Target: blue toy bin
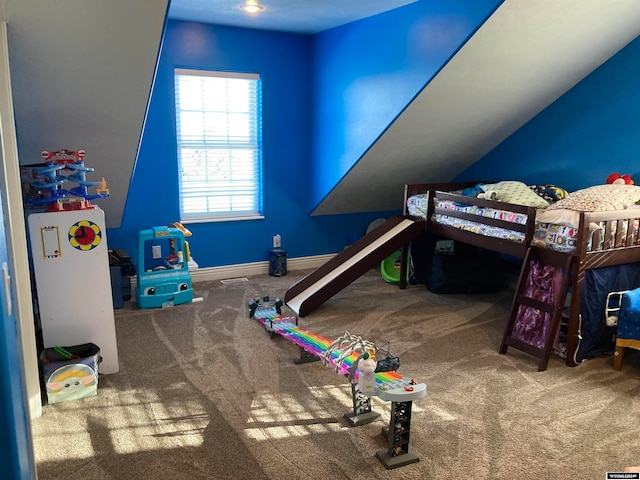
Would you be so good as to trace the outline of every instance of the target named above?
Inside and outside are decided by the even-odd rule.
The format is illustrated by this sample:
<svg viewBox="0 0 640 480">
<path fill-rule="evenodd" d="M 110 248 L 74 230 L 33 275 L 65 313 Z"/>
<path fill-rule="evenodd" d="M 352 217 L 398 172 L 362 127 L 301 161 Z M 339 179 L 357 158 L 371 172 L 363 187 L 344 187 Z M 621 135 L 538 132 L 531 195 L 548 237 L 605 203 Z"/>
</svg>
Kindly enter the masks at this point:
<svg viewBox="0 0 640 480">
<path fill-rule="evenodd" d="M 380 267 L 381 274 L 383 278 L 387 283 L 396 284 L 400 283 L 400 277 L 401 263 L 402 253 L 400 250 L 395 252 L 391 255 L 382 261 Z"/>
</svg>

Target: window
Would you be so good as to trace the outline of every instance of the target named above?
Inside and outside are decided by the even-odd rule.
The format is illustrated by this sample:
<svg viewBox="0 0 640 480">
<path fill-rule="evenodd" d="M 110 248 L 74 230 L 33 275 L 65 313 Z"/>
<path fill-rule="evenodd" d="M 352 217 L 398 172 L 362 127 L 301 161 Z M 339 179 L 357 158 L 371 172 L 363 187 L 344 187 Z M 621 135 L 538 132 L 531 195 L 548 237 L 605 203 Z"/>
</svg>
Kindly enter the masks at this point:
<svg viewBox="0 0 640 480">
<path fill-rule="evenodd" d="M 260 75 L 175 69 L 176 107 L 180 210 L 181 220 L 187 222 L 256 218 L 262 217 L 260 97 Z"/>
</svg>

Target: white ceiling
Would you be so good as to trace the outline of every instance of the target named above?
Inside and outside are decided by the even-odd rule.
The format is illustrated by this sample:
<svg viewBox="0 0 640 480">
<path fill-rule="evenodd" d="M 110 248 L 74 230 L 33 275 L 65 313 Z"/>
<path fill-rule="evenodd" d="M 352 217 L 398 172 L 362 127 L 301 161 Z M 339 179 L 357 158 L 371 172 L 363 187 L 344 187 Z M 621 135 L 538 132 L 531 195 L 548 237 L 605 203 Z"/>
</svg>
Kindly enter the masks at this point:
<svg viewBox="0 0 640 480">
<path fill-rule="evenodd" d="M 369 0 L 364 2 L 353 0 L 259 0 L 260 5 L 264 5 L 264 10 L 258 14 L 250 15 L 239 9 L 245 0 L 171 0 L 168 16 L 170 19 L 222 25 L 305 34 L 313 34 L 400 7 L 412 3 L 418 0 Z"/>
</svg>

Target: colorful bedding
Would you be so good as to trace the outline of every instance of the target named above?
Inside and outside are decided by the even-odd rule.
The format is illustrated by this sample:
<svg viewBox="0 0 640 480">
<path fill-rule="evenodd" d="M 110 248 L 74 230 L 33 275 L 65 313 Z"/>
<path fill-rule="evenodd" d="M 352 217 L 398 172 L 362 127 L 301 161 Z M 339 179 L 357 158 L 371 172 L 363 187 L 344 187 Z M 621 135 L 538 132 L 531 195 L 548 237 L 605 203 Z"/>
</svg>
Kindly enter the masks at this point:
<svg viewBox="0 0 640 480">
<path fill-rule="evenodd" d="M 524 242 L 525 238 L 524 233 L 505 229 L 480 223 L 440 214 L 434 214 L 433 220 L 439 223 L 447 225 L 467 231 L 485 236 L 496 238 L 506 239 L 520 242 Z"/>
<path fill-rule="evenodd" d="M 525 242 L 525 235 L 524 233 L 471 221 L 444 214 L 436 213 L 431 217 L 435 222 L 447 225 L 484 236 L 505 239 L 520 242 Z M 523 225 L 527 223 L 527 215 L 519 214 L 505 210 L 477 206 L 449 201 L 444 201 L 434 197 L 435 207 L 454 212 L 461 212 L 473 214 L 482 217 L 492 218 Z M 424 195 L 416 195 L 409 198 L 407 204 L 409 214 L 415 216 L 426 218 L 428 206 L 428 197 L 425 193 Z"/>
<path fill-rule="evenodd" d="M 567 192 L 559 187 L 547 184 L 530 186 L 518 181 L 503 181 L 491 184 L 480 183 L 474 186 L 461 191 L 451 192 L 467 196 L 499 201 L 506 203 L 539 208 L 547 208 L 551 204 L 566 197 Z M 425 218 L 428 204 L 428 197 L 425 193 L 409 197 L 407 205 L 411 214 Z M 503 210 L 485 209 L 488 211 L 481 215 L 496 218 L 494 212 Z M 460 208 L 465 206 L 457 204 Z M 526 219 L 521 223 L 526 224 Z M 476 213 L 474 210 L 468 213 Z M 472 207 L 477 209 L 480 207 Z"/>
<path fill-rule="evenodd" d="M 565 225 L 561 225 L 550 223 L 536 221 L 534 235 L 532 241 L 532 245 L 544 248 L 548 248 L 562 252 L 569 253 L 575 251 L 577 244 L 577 238 L 578 230 L 577 226 Z"/>
<path fill-rule="evenodd" d="M 415 216 L 426 219 L 427 215 L 428 207 L 428 194 L 419 194 L 411 196 L 407 200 L 407 211 L 409 215 Z"/>
<path fill-rule="evenodd" d="M 457 217 L 436 213 L 431 218 L 438 223 L 447 225 L 467 231 L 485 236 L 511 240 L 524 243 L 525 237 L 524 233 L 493 226 L 486 225 L 480 222 L 475 222 L 458 218 Z M 463 212 L 485 217 L 497 219 L 524 225 L 527 221 L 527 216 L 503 210 L 491 208 L 487 208 L 449 201 L 444 201 L 434 197 L 434 203 L 436 207 L 454 212 Z M 407 204 L 409 214 L 415 216 L 426 218 L 427 212 L 428 196 L 426 195 L 416 195 L 409 198 Z"/>
<path fill-rule="evenodd" d="M 570 253 L 575 251 L 577 244 L 578 227 L 580 219 L 580 212 L 601 212 L 640 208 L 635 202 L 640 200 L 640 187 L 633 185 L 599 185 L 573 192 L 544 211 L 539 211 L 537 215 L 534 235 L 532 245 L 564 252 Z M 606 232 L 603 224 L 589 224 L 590 237 L 588 241 L 587 250 L 598 250 L 606 240 L 615 241 L 617 223 L 613 223 L 609 238 L 605 237 Z M 625 220 L 622 224 L 623 231 L 621 237 L 624 238 L 630 225 Z M 631 227 L 637 232 L 638 226 L 637 219 Z"/>
<path fill-rule="evenodd" d="M 502 220 L 523 225 L 527 223 L 527 216 L 518 214 L 505 210 L 482 207 L 450 201 L 444 201 L 437 198 L 434 198 L 434 207 L 442 209 L 468 213 L 480 216 Z M 416 195 L 409 198 L 407 204 L 409 214 L 415 216 L 426 218 L 428 205 L 428 197 L 425 193 L 424 195 Z"/>
<path fill-rule="evenodd" d="M 459 193 L 529 206 L 547 206 L 537 210 L 535 230 L 532 245 L 569 253 L 576 250 L 580 211 L 613 211 L 640 207 L 636 202 L 640 201 L 640 186 L 632 185 L 599 185 L 569 193 L 553 185 L 539 185 L 527 186 L 519 182 L 500 182 L 495 184 L 479 184 L 475 187 Z M 496 208 L 489 208 L 449 201 L 444 201 L 434 198 L 436 208 L 452 211 L 452 215 L 437 213 L 432 216 L 433 221 L 482 235 L 521 242 L 526 241 L 523 233 L 486 225 L 482 221 L 476 222 L 456 217 L 454 212 L 462 212 L 524 225 L 528 222 L 527 216 Z M 425 218 L 428 210 L 428 196 L 424 194 L 410 196 L 407 202 L 408 214 Z M 614 240 L 616 232 L 614 227 L 610 234 L 612 238 L 606 239 L 604 225 L 591 224 L 589 229 L 590 233 L 588 249 L 597 249 L 607 240 Z M 630 227 L 637 231 L 639 226 L 637 221 Z M 629 227 L 624 221 L 624 235 Z M 544 202 L 539 202 L 534 198 L 544 198 Z"/>
<path fill-rule="evenodd" d="M 508 203 L 539 208 L 549 208 L 550 202 L 541 196 L 538 191 L 521 182 L 515 181 L 503 181 L 492 184 L 480 184 L 479 186 L 484 192 L 483 197 Z"/>
<path fill-rule="evenodd" d="M 534 236 L 532 240 L 532 245 L 568 253 L 574 252 L 577 246 L 578 229 L 577 225 L 566 225 L 543 222 L 536 221 Z M 616 247 L 620 247 L 624 245 L 615 243 L 617 224 L 613 222 L 609 237 L 606 236 L 606 232 L 603 224 L 594 224 L 590 225 L 587 247 L 587 251 L 598 250 L 602 247 L 607 239 Z M 622 223 L 622 234 L 620 238 L 624 241 L 629 227 L 627 220 Z M 636 233 L 639 227 L 638 219 L 632 223 L 632 227 Z"/>
</svg>

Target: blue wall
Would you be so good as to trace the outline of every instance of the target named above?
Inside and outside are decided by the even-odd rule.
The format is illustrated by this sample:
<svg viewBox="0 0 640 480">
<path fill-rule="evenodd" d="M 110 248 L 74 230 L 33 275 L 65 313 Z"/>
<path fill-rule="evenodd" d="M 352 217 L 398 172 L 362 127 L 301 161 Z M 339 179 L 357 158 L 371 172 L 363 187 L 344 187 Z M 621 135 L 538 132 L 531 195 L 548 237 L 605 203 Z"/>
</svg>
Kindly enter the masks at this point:
<svg viewBox="0 0 640 480">
<path fill-rule="evenodd" d="M 640 38 L 637 38 L 480 160 L 459 175 L 460 180 L 486 179 L 490 181 L 507 179 L 520 180 L 528 184 L 543 183 L 552 183 L 571 191 L 602 183 L 610 173 L 630 174 L 636 184 L 640 184 L 640 76 Z"/>
<path fill-rule="evenodd" d="M 155 226 L 165 225 L 179 220 L 174 93 L 174 68 L 191 68 L 260 73 L 262 78 L 263 106 L 263 144 L 264 220 L 187 224 L 193 235 L 189 240 L 192 255 L 201 267 L 208 267 L 266 261 L 274 234 L 279 234 L 290 258 L 335 253 L 343 249 L 349 234 L 362 235 L 371 221 L 385 214 L 379 213 L 314 217 L 309 216 L 311 97 L 312 80 L 311 76 L 312 40 L 310 36 L 170 21 L 167 25 L 146 121 L 121 227 L 108 230 L 109 248 L 124 248 L 133 258 L 136 253 L 137 231 Z"/>
<path fill-rule="evenodd" d="M 121 247 L 135 256 L 137 231 L 179 220 L 178 205 L 173 70 L 177 67 L 257 72 L 263 76 L 263 138 L 264 220 L 191 224 L 191 252 L 202 268 L 266 261 L 274 234 L 280 234 L 291 258 L 340 252 L 350 234 L 361 235 L 372 220 L 398 211 L 328 216 L 309 216 L 311 211 L 457 49 L 501 2 L 496 0 L 439 2 L 423 1 L 313 36 L 289 34 L 182 22 L 168 22 L 140 148 L 121 227 L 108 232 L 109 248 Z M 640 167 L 636 167 L 640 94 L 637 88 L 639 46 L 636 40 L 478 162 L 460 175 L 459 179 L 519 179 L 527 183 L 554 183 L 570 190 L 600 183 L 613 171 L 632 174 L 640 184 Z"/>
<path fill-rule="evenodd" d="M 350 235 L 361 236 L 371 221 L 400 211 L 356 214 L 329 216 L 308 216 L 314 207 L 361 156 L 390 123 L 503 0 L 452 0 L 448 2 L 422 0 L 413 4 L 313 36 L 289 34 L 173 21 L 168 22 L 160 55 L 158 69 L 121 227 L 108 230 L 109 248 L 123 248 L 132 256 L 136 255 L 136 237 L 139 230 L 179 220 L 173 73 L 175 67 L 261 73 L 263 89 L 263 146 L 264 220 L 189 224 L 191 253 L 202 268 L 265 261 L 274 234 L 280 234 L 290 258 L 341 252 Z"/>
<path fill-rule="evenodd" d="M 313 132 L 312 209 L 316 206 L 355 164 L 391 123 L 468 39 L 501 4 L 502 0 L 422 0 L 400 8 L 318 34 L 313 39 L 313 64 L 315 84 L 313 94 Z"/>
</svg>

